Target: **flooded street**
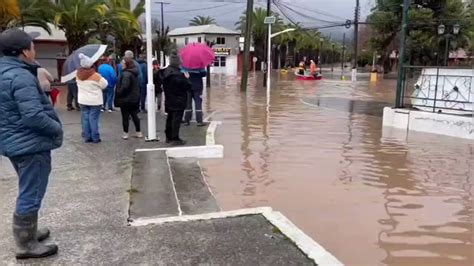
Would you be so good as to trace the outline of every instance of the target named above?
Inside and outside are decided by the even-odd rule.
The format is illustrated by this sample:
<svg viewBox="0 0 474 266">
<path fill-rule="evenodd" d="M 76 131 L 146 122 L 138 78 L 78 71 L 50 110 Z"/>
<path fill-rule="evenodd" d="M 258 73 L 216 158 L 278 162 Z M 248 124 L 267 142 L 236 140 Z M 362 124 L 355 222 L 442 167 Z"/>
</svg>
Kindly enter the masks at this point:
<svg viewBox="0 0 474 266">
<path fill-rule="evenodd" d="M 247 207 L 270 206 L 284 214 L 306 233 L 348 265 L 474 265 L 473 226 L 473 205 L 474 181 L 472 169 L 474 162 L 474 144 L 467 140 L 420 133 L 410 133 L 408 140 L 382 137 L 382 107 L 393 105 L 395 80 L 385 81 L 374 86 L 362 81 L 356 89 L 347 81 L 330 80 L 314 81 L 297 81 L 290 75 L 274 81 L 271 96 L 271 105 L 267 109 L 265 89 L 261 87 L 262 80 L 251 76 L 248 94 L 239 93 L 238 77 L 215 77 L 206 101 L 207 114 L 214 112 L 212 119 L 224 122 L 217 130 L 217 143 L 225 145 L 225 159 L 202 161 L 206 176 L 222 208 L 228 210 Z"/>
</svg>

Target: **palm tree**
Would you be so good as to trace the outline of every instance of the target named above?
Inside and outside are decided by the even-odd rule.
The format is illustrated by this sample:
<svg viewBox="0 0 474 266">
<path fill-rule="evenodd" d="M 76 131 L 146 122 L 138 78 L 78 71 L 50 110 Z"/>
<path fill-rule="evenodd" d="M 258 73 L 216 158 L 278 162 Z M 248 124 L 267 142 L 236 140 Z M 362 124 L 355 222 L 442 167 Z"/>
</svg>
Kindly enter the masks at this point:
<svg viewBox="0 0 474 266">
<path fill-rule="evenodd" d="M 190 20 L 189 26 L 194 26 L 205 25 L 216 24 L 216 20 L 213 18 L 209 16 L 197 16 Z"/>
<path fill-rule="evenodd" d="M 14 27 L 18 27 L 33 26 L 39 27 L 45 30 L 49 33 L 51 33 L 51 30 L 48 24 L 52 19 L 52 14 L 48 8 L 44 8 L 49 4 L 48 0 L 0 0 L 0 32 L 8 28 Z"/>
<path fill-rule="evenodd" d="M 109 34 L 115 36 L 120 52 L 122 53 L 126 50 L 132 50 L 139 54 L 142 45 L 141 28 L 138 18 L 145 12 L 144 5 L 145 0 L 141 0 L 132 11 L 130 0 L 107 0 L 106 3 L 108 10 L 105 17 L 105 21 L 102 24 L 98 23 L 100 35 L 102 40 Z"/>
<path fill-rule="evenodd" d="M 51 10 L 55 12 L 54 23 L 58 28 L 64 31 L 66 36 L 70 53 L 84 45 L 88 42 L 90 38 L 97 34 L 97 29 L 96 22 L 100 17 L 105 15 L 107 11 L 107 6 L 101 1 L 97 0 L 93 1 L 85 0 L 61 0 L 50 3 Z"/>
<path fill-rule="evenodd" d="M 267 17 L 266 9 L 258 7 L 253 11 L 252 26 L 252 36 L 253 42 L 255 49 L 255 55 L 259 60 L 263 60 L 264 56 L 265 44 L 265 39 L 267 31 L 267 26 L 264 22 L 266 16 Z M 272 29 L 275 32 L 279 32 L 283 27 L 282 20 L 277 13 L 272 12 L 272 16 L 275 16 L 277 19 L 275 24 L 273 24 Z M 236 29 L 241 31 L 244 33 L 246 22 L 246 16 L 245 12 L 240 18 L 240 19 L 236 24 Z"/>
</svg>

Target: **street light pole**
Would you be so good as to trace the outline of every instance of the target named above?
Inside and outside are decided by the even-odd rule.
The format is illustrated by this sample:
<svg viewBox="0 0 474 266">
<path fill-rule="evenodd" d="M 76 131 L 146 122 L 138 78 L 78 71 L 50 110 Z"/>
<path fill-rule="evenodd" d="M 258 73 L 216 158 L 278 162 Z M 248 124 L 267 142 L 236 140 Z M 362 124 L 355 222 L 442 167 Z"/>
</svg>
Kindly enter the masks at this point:
<svg viewBox="0 0 474 266">
<path fill-rule="evenodd" d="M 405 43 L 408 24 L 408 12 L 410 0 L 404 0 L 403 3 L 402 24 L 400 38 L 400 50 L 399 55 L 397 84 L 396 99 L 395 108 L 402 108 L 402 99 L 401 99 L 403 91 L 404 85 L 404 67 L 403 67 L 405 59 Z"/>
<path fill-rule="evenodd" d="M 148 111 L 147 115 L 148 123 L 148 132 L 147 141 L 159 141 L 159 138 L 157 138 L 156 129 L 156 115 L 155 96 L 155 87 L 153 83 L 153 71 L 151 61 L 152 63 L 152 45 L 151 12 L 151 0 L 145 0 L 145 13 L 146 35 L 146 39 L 147 65 L 147 96 L 148 94 L 147 101 Z"/>
<path fill-rule="evenodd" d="M 263 73 L 267 73 L 267 76 L 269 71 L 270 73 L 270 67 L 267 63 L 271 60 L 267 58 L 264 58 L 267 60 L 264 60 L 264 68 Z M 271 15 L 271 0 L 267 0 L 267 17 L 270 17 Z M 263 85 L 264 87 L 267 85 L 267 81 L 264 77 L 263 79 Z M 267 35 L 270 36 L 271 34 L 271 27 L 268 27 L 268 30 Z M 268 41 L 265 46 L 266 49 L 270 49 L 267 47 L 271 47 L 271 46 Z"/>
<path fill-rule="evenodd" d="M 318 62 L 320 66 L 320 72 L 322 75 L 322 53 L 323 43 L 324 39 L 322 38 L 320 38 L 320 46 L 318 60 L 320 62 Z"/>
<path fill-rule="evenodd" d="M 267 92 L 269 95 L 271 84 L 270 85 L 270 80 L 271 70 L 270 72 L 271 64 L 271 48 L 272 50 L 271 39 L 272 38 L 271 33 L 272 23 L 268 23 L 268 30 L 267 49 L 267 80 L 266 84 Z"/>
<path fill-rule="evenodd" d="M 344 32 L 343 37 L 342 51 L 341 64 L 341 80 L 345 79 L 344 78 L 344 71 L 345 55 L 345 34 Z"/>
<path fill-rule="evenodd" d="M 334 58 L 335 52 L 335 45 L 333 42 L 332 47 L 332 52 L 331 67 L 331 72 L 335 71 L 334 70 L 333 67 L 334 69 L 334 64 L 335 56 Z"/>
<path fill-rule="evenodd" d="M 357 68 L 358 48 L 358 34 L 359 22 L 360 2 L 359 0 L 356 0 L 355 16 L 354 25 L 354 55 L 352 69 L 352 73 L 351 78 L 353 82 L 357 81 Z"/>
</svg>

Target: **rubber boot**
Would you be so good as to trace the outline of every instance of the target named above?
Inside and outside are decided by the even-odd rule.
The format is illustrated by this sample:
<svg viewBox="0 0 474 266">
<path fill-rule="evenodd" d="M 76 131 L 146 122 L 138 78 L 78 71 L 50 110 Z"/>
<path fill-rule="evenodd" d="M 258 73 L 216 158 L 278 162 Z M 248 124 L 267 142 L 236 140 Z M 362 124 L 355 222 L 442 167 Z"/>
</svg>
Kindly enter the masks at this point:
<svg viewBox="0 0 474 266">
<path fill-rule="evenodd" d="M 17 215 L 15 212 L 13 219 L 13 232 L 14 238 L 17 246 L 16 259 L 42 258 L 54 255 L 59 251 L 57 245 L 52 244 L 48 245 L 38 242 L 37 227 L 38 221 L 38 217 L 37 213 L 26 215 Z"/>
<path fill-rule="evenodd" d="M 37 230 L 37 238 L 38 242 L 40 242 L 46 240 L 48 237 L 49 239 L 50 233 L 49 229 L 45 228 L 41 228 Z"/>
</svg>

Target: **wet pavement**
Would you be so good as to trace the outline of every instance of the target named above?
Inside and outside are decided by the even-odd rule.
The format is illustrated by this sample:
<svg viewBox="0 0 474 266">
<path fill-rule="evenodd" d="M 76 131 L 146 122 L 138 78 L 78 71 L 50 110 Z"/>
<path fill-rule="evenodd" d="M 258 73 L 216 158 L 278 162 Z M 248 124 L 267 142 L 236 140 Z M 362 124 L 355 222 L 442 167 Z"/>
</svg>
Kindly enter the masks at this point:
<svg viewBox="0 0 474 266">
<path fill-rule="evenodd" d="M 248 94 L 239 93 L 238 77 L 215 76 L 213 80 L 213 88 L 209 89 L 205 105 L 208 113 L 215 112 L 212 119 L 224 122 L 217 131 L 217 143 L 225 146 L 225 159 L 201 161 L 205 174 L 222 209 L 229 210 L 244 207 L 269 206 L 282 212 L 300 228 L 347 265 L 474 265 L 473 228 L 474 224 L 473 205 L 474 182 L 472 169 L 474 162 L 474 144 L 468 140 L 412 132 L 407 139 L 382 135 L 382 107 L 393 105 L 395 80 L 388 80 L 373 84 L 362 80 L 355 88 L 350 82 L 327 79 L 320 81 L 296 81 L 290 74 L 273 83 L 270 108 L 266 104 L 265 89 L 261 88 L 262 80 L 251 76 Z"/>
<path fill-rule="evenodd" d="M 40 214 L 39 225 L 51 228 L 52 236 L 46 242 L 53 241 L 59 245 L 59 254 L 50 258 L 24 261 L 23 263 L 34 265 L 99 265 L 103 264 L 118 265 L 138 264 L 177 265 L 255 265 L 259 264 L 274 265 L 314 265 L 314 262 L 262 214 L 253 214 L 236 217 L 197 221 L 188 221 L 140 226 L 128 226 L 130 195 L 140 195 L 140 190 L 131 190 L 132 180 L 133 155 L 136 148 L 161 148 L 170 146 L 162 142 L 148 142 L 132 138 L 127 141 L 121 139 L 121 121 L 119 113 L 103 113 L 101 120 L 102 144 L 86 144 L 82 142 L 79 112 L 67 112 L 61 107 L 57 110 L 64 124 L 65 136 L 64 146 L 53 152 L 53 168 L 48 189 Z M 171 169 L 176 176 L 182 175 L 183 179 L 175 179 L 178 195 L 182 201 L 183 212 L 192 214 L 196 212 L 215 210 L 218 206 L 209 200 L 207 185 L 202 182 L 199 164 L 195 159 L 170 159 Z M 19 263 L 14 257 L 15 246 L 11 232 L 11 223 L 17 189 L 18 179 L 7 159 L 0 157 L 0 253 L 0 264 L 11 265 Z M 183 128 L 182 137 L 186 139 L 190 145 L 204 145 L 206 137 L 206 128 L 192 126 Z M 147 158 L 151 172 L 157 175 L 162 175 L 158 168 L 166 161 L 164 157 L 157 156 L 152 158 Z M 148 185 L 153 192 L 159 191 L 161 183 L 140 183 L 141 187 Z M 160 115 L 158 133 L 163 138 L 162 125 L 164 117 Z M 142 120 L 143 131 L 146 131 L 146 123 Z M 169 166 L 165 163 L 165 171 L 169 174 Z M 173 189 L 168 182 L 168 192 Z M 157 197 L 147 200 L 156 201 Z M 198 174 L 189 174 L 197 170 Z"/>
</svg>

